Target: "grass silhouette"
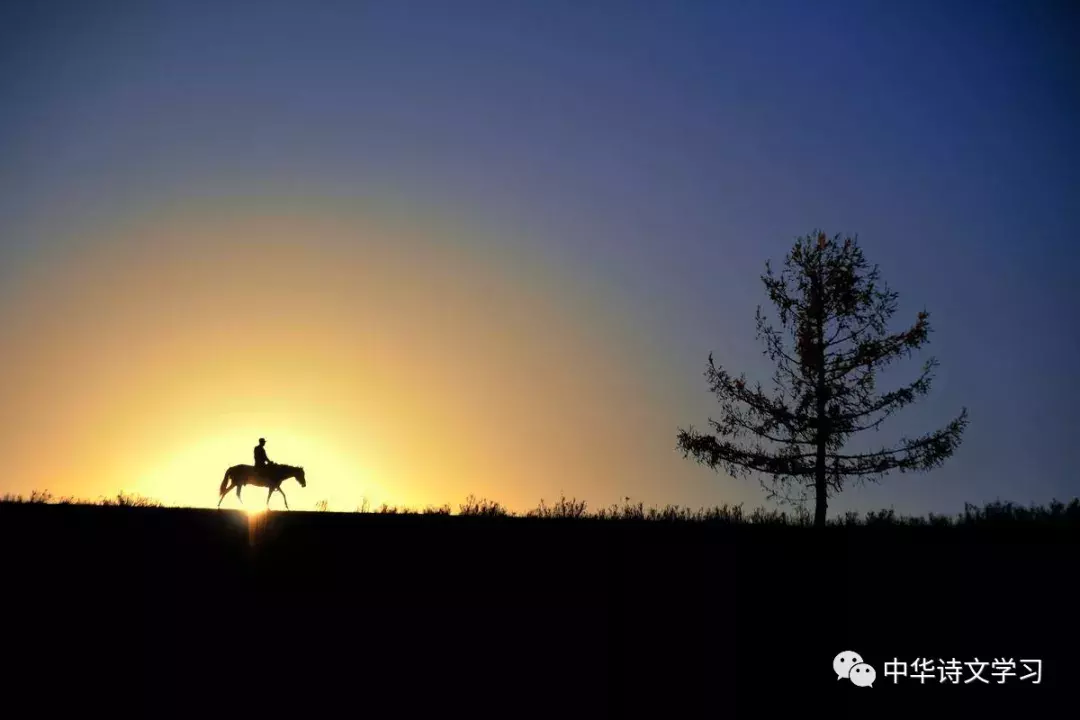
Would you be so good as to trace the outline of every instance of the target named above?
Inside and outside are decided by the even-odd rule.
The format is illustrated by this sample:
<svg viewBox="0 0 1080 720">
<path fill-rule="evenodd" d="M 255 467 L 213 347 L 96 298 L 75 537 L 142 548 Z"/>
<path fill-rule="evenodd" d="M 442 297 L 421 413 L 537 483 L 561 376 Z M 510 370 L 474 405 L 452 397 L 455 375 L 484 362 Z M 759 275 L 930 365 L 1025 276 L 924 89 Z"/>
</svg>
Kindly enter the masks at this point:
<svg viewBox="0 0 1080 720">
<path fill-rule="evenodd" d="M 164 507 L 163 502 L 135 493 L 118 492 L 115 496 L 101 496 L 95 501 L 75 498 L 71 496 L 64 496 L 57 498 L 48 490 L 33 490 L 29 496 L 7 493 L 0 497 L 0 503 L 15 504 L 46 504 L 69 505 L 92 505 L 126 507 Z"/>
<path fill-rule="evenodd" d="M 663 507 L 647 507 L 626 497 L 622 503 L 591 510 L 586 501 L 563 496 L 551 504 L 542 499 L 537 507 L 518 514 L 496 501 L 469 495 L 454 514 L 449 504 L 419 509 L 385 504 L 371 510 L 366 500 L 352 512 L 360 514 L 462 516 L 468 517 L 594 520 L 600 521 L 714 525 L 740 525 L 808 528 L 813 526 L 813 515 L 809 510 L 798 508 L 792 511 L 757 508 L 747 513 L 742 504 L 695 508 L 668 504 Z M 979 506 L 967 503 L 962 512 L 953 515 L 931 513 L 923 516 L 897 514 L 892 508 L 862 513 L 850 512 L 828 519 L 829 527 L 974 527 L 1007 529 L 1029 527 L 1080 527 L 1080 497 L 1066 503 L 1056 499 L 1045 505 L 1024 506 L 1013 502 L 998 500 Z M 167 507 L 163 502 L 142 495 L 122 492 L 95 500 L 80 499 L 69 496 L 55 497 L 49 490 L 33 490 L 29 496 L 8 493 L 0 497 L 0 504 L 92 505 L 122 507 Z M 316 503 L 315 512 L 332 512 L 327 499 Z"/>
</svg>

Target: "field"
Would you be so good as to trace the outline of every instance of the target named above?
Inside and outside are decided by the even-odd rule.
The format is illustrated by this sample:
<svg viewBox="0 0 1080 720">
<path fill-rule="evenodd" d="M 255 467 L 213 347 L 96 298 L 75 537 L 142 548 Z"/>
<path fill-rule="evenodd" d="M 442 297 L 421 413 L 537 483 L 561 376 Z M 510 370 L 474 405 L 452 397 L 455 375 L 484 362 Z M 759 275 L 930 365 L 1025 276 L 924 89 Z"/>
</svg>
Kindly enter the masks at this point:
<svg viewBox="0 0 1080 720">
<path fill-rule="evenodd" d="M 208 702 L 250 713 L 298 700 L 305 717 L 330 714 L 418 717 L 462 711 L 470 716 L 615 717 L 773 717 L 789 711 L 856 717 L 945 710 L 1013 707 L 1038 715 L 1063 701 L 1080 665 L 1075 660 L 1080 503 L 1033 510 L 1002 505 L 970 510 L 960 518 L 902 519 L 885 513 L 845 518 L 819 533 L 791 516 L 742 514 L 738 509 L 651 511 L 630 505 L 594 514 L 566 499 L 526 517 L 507 516 L 493 503 L 471 499 L 456 512 L 272 512 L 249 516 L 239 511 L 154 507 L 122 497 L 107 504 L 33 502 L 13 497 L 0 504 L 0 537 L 4 550 L 6 680 L 11 691 L 38 704 L 37 712 L 72 700 L 85 709 L 92 700 L 156 716 L 161 706 Z M 1042 659 L 1041 684 L 1018 681 L 952 685 L 883 676 L 883 662 L 894 659 Z M 873 688 L 858 688 L 832 673 L 832 659 L 841 650 L 855 650 L 877 669 Z"/>
</svg>

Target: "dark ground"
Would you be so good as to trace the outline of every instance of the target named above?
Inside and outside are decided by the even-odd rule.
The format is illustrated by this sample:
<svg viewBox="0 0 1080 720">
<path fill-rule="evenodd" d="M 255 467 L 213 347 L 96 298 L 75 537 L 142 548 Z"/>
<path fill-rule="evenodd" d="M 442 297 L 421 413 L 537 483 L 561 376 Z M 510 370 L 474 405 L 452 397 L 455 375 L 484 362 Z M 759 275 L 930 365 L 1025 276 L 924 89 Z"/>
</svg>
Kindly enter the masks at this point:
<svg viewBox="0 0 1080 720">
<path fill-rule="evenodd" d="M 3 685 L 10 717 L 44 717 L 63 707 L 146 717 L 196 712 L 219 718 L 233 708 L 246 716 L 455 717 L 723 717 L 903 717 L 961 711 L 986 717 L 1076 715 L 1080 665 L 1076 657 L 1080 532 L 1066 529 L 870 528 L 811 530 L 614 521 L 271 512 L 251 542 L 246 518 L 234 511 L 43 505 L 0 505 Z M 922 657 L 982 660 L 1034 658 L 1043 660 L 1043 682 L 955 686 L 885 678 L 882 663 L 895 657 L 910 661 Z M 874 688 L 858 688 L 832 674 L 832 658 L 842 650 L 856 650 L 878 670 Z M 266 688 L 258 708 L 248 704 L 257 687 Z M 266 627 L 261 637 L 245 631 L 255 621 Z"/>
</svg>

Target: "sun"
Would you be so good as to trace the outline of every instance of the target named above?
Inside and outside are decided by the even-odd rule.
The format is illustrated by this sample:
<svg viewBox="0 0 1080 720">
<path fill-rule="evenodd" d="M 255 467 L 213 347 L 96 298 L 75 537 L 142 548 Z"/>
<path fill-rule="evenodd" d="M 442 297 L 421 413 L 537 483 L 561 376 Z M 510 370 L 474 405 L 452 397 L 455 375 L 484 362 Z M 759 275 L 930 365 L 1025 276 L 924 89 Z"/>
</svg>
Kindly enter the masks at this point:
<svg viewBox="0 0 1080 720">
<path fill-rule="evenodd" d="M 258 542 L 268 518 L 268 512 L 266 508 L 245 508 L 242 511 L 246 520 L 249 546 L 254 547 Z"/>
</svg>

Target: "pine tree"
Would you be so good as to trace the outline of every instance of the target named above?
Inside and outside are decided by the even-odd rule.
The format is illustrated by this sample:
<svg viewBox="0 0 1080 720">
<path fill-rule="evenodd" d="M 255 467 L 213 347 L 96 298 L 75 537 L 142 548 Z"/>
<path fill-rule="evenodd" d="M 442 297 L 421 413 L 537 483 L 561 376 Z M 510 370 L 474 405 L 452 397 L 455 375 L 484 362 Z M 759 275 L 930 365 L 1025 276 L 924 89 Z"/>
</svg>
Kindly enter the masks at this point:
<svg viewBox="0 0 1080 720">
<path fill-rule="evenodd" d="M 876 387 L 876 373 L 898 359 L 907 357 L 928 342 L 930 328 L 928 312 L 920 312 L 913 327 L 891 334 L 886 325 L 896 310 L 898 296 L 881 281 L 878 266 L 868 267 L 856 239 L 829 238 L 817 232 L 798 239 L 784 260 L 784 270 L 777 276 L 768 261 L 762 280 L 779 317 L 780 329 L 773 327 L 757 307 L 757 334 L 775 368 L 772 393 L 747 385 L 745 375 L 736 378 L 714 363 L 710 352 L 705 375 L 723 410 L 719 420 L 709 419 L 713 434 L 679 429 L 677 446 L 684 454 L 713 469 L 722 468 L 735 477 L 758 473 L 771 498 L 790 498 L 792 488 L 814 493 L 816 527 L 825 526 L 829 497 L 842 491 L 847 481 L 877 481 L 890 472 L 925 471 L 942 465 L 958 446 L 968 422 L 966 408 L 942 429 L 869 452 L 844 454 L 844 445 L 856 433 L 878 429 L 886 419 L 928 393 L 937 361 L 929 358 L 917 380 L 906 386 L 880 394 Z"/>
</svg>

